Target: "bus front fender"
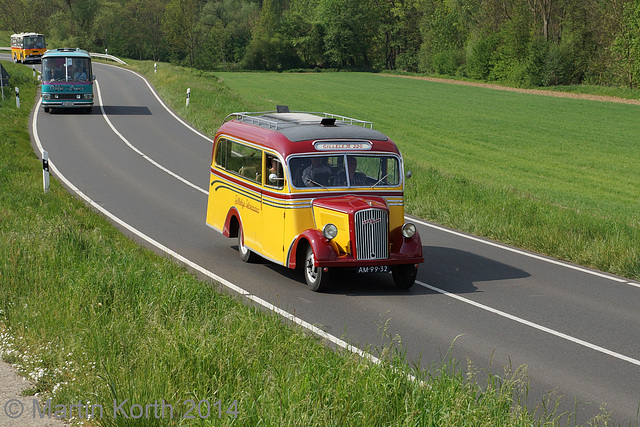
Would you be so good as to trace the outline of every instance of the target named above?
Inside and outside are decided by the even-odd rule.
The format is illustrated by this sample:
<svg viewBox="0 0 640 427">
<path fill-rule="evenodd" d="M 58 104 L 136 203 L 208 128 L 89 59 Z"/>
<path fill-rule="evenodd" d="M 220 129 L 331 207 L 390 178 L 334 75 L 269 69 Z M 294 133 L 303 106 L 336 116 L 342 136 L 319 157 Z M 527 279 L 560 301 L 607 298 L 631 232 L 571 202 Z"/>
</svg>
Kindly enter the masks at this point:
<svg viewBox="0 0 640 427">
<path fill-rule="evenodd" d="M 314 229 L 310 229 L 304 231 L 295 238 L 290 246 L 287 261 L 287 267 L 293 269 L 297 268 L 298 264 L 297 262 L 300 256 L 304 256 L 307 247 L 311 245 L 316 261 L 333 261 L 338 260 L 338 255 L 332 246 L 329 240 L 323 236 L 321 231 Z"/>
<path fill-rule="evenodd" d="M 407 257 L 417 257 L 422 258 L 423 254 L 421 238 L 417 231 L 411 238 L 405 238 L 402 234 L 401 227 L 398 227 L 391 231 L 390 235 L 391 251 Z"/>
</svg>

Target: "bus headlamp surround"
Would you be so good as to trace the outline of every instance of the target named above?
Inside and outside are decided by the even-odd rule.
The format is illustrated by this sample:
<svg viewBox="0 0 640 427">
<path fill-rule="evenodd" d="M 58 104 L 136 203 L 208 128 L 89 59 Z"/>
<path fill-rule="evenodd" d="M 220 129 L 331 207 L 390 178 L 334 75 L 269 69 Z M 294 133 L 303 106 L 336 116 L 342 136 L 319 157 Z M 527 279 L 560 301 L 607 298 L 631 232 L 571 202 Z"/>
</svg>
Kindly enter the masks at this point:
<svg viewBox="0 0 640 427">
<path fill-rule="evenodd" d="M 330 240 L 334 239 L 337 235 L 338 231 L 337 226 L 331 223 L 328 223 L 323 227 L 322 232 L 323 236 L 329 240 Z"/>
<path fill-rule="evenodd" d="M 405 223 L 402 227 L 402 235 L 406 238 L 410 238 L 414 236 L 416 232 L 416 228 L 414 224 L 410 223 Z"/>
</svg>

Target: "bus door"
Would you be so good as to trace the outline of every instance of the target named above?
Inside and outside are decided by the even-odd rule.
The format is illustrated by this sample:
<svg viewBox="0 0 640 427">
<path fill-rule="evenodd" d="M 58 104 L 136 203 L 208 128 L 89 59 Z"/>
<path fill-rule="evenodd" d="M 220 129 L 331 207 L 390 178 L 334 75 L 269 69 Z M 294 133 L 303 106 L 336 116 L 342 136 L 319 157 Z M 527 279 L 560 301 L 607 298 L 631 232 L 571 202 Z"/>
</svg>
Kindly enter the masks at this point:
<svg viewBox="0 0 640 427">
<path fill-rule="evenodd" d="M 284 247 L 284 229 L 288 214 L 286 202 L 284 198 L 285 190 L 285 176 L 282 162 L 273 154 L 265 153 L 263 168 L 262 211 L 262 219 L 261 236 L 263 252 L 266 257 L 280 264 L 285 264 L 286 251 Z"/>
</svg>

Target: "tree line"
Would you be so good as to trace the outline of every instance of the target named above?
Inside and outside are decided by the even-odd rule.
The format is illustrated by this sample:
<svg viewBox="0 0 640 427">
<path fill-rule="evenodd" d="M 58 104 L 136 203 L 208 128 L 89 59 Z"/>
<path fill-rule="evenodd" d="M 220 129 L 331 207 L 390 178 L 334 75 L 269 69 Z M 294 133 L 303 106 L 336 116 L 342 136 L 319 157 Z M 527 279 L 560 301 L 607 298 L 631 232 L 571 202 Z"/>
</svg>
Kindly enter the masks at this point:
<svg viewBox="0 0 640 427">
<path fill-rule="evenodd" d="M 130 58 L 166 61 L 204 69 L 292 70 L 299 69 L 395 70 L 458 76 L 523 86 L 541 86 L 575 84 L 615 85 L 636 88 L 640 83 L 640 0 L 0 0 L 0 27 L 14 32 L 31 31 L 42 32 L 49 37 L 49 45 L 84 48 Z"/>
</svg>

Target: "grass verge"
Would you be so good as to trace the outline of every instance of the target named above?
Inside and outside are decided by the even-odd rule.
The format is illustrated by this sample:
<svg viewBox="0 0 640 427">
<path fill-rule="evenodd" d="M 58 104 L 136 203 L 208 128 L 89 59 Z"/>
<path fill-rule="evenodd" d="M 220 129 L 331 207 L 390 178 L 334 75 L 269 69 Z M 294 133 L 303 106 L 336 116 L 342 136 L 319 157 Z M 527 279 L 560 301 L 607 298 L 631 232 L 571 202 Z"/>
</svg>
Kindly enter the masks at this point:
<svg viewBox="0 0 640 427">
<path fill-rule="evenodd" d="M 51 414 L 94 425 L 369 425 L 526 425 L 552 423 L 559 418 L 542 403 L 532 411 L 526 408 L 527 384 L 525 369 L 505 370 L 503 376 L 489 374 L 485 386 L 478 385 L 473 368 L 464 373 L 455 361 L 449 359 L 427 371 L 417 371 L 408 365 L 401 348 L 391 339 L 378 353 L 386 363 L 375 365 L 352 354 L 329 349 L 314 336 L 285 324 L 280 318 L 242 303 L 232 296 L 221 295 L 177 265 L 131 242 L 52 180 L 50 193 L 42 193 L 41 166 L 31 147 L 27 130 L 29 112 L 35 99 L 36 85 L 26 67 L 8 64 L 11 75 L 21 83 L 22 109 L 3 103 L 0 109 L 0 339 L 1 358 L 17 365 L 34 384 L 30 392 L 42 400 L 51 398 Z M 219 92 L 220 111 L 228 112 L 239 99 L 223 88 Z"/>
</svg>

